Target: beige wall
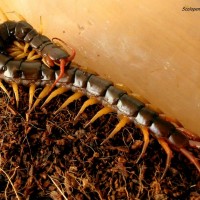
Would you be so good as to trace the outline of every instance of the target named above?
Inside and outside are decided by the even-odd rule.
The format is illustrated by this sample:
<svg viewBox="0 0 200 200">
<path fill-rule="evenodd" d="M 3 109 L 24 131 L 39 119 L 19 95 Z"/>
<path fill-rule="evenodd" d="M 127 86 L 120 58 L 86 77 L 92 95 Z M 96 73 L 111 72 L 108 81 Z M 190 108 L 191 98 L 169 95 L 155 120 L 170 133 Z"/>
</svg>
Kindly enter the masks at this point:
<svg viewBox="0 0 200 200">
<path fill-rule="evenodd" d="M 82 65 L 91 68 L 99 74 L 112 80 L 117 83 L 122 83 L 136 93 L 140 94 L 169 115 L 176 118 L 180 121 L 189 129 L 200 135 L 200 55 L 200 11 L 194 12 L 186 12 L 182 11 L 182 7 L 200 7 L 200 1 L 196 0 L 170 0 L 166 1 L 156 0 L 103 0 L 99 1 L 89 0 L 39 0 L 0 0 L 2 9 L 6 12 L 15 11 L 21 14 L 34 26 L 39 30 L 40 16 L 42 17 L 43 27 L 43 32 L 50 37 L 58 37 L 74 46 L 77 52 L 76 61 Z M 10 17 L 14 15 L 9 14 Z"/>
</svg>

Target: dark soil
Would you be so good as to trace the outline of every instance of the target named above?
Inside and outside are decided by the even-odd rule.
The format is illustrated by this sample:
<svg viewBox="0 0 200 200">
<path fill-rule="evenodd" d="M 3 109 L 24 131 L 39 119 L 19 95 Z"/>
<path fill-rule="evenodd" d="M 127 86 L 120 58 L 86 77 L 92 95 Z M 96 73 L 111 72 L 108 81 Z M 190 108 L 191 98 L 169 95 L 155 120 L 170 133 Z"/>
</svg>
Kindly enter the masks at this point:
<svg viewBox="0 0 200 200">
<path fill-rule="evenodd" d="M 112 114 L 101 117 L 91 125 L 84 129 L 84 125 L 103 106 L 99 105 L 94 105 L 87 108 L 80 118 L 77 124 L 73 126 L 73 120 L 86 98 L 84 97 L 70 105 L 56 115 L 51 114 L 73 93 L 69 92 L 53 99 L 42 111 L 38 106 L 31 114 L 29 122 L 27 124 L 25 115 L 28 109 L 28 88 L 20 86 L 20 103 L 17 110 L 12 90 L 8 84 L 6 85 L 12 97 L 10 101 L 2 91 L 0 91 L 0 199 L 14 200 L 19 198 L 33 200 L 89 199 L 93 200 L 104 199 L 112 200 L 117 199 L 123 200 L 128 199 L 153 199 L 157 200 L 170 199 L 200 199 L 200 179 L 199 174 L 195 167 L 183 156 L 179 153 L 175 151 L 171 165 L 164 178 L 160 180 L 165 167 L 166 155 L 164 151 L 155 139 L 151 137 L 149 146 L 145 155 L 138 164 L 136 161 L 141 151 L 143 142 L 143 138 L 139 129 L 135 128 L 134 124 L 129 124 L 124 128 L 113 138 L 103 145 L 100 145 L 108 135 L 114 128 L 118 121 L 116 114 Z M 193 149 L 193 153 L 200 159 L 200 151 Z M 42 90 L 38 88 L 37 93 Z"/>
</svg>

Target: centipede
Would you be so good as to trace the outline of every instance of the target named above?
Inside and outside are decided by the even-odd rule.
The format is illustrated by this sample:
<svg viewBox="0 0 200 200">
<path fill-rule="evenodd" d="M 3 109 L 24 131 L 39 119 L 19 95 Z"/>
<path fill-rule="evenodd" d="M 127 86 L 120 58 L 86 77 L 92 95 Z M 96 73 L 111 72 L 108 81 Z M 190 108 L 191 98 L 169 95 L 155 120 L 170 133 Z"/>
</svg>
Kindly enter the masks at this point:
<svg viewBox="0 0 200 200">
<path fill-rule="evenodd" d="M 103 117 L 114 114 L 117 115 L 118 121 L 111 132 L 97 145 L 104 146 L 114 139 L 123 128 L 128 124 L 133 125 L 139 130 L 143 139 L 143 144 L 141 151 L 134 164 L 138 164 L 144 159 L 148 153 L 148 148 L 151 138 L 154 138 L 162 148 L 166 155 L 165 165 L 160 180 L 163 180 L 168 172 L 173 158 L 173 151 L 179 153 L 189 161 L 196 169 L 200 175 L 200 165 L 199 158 L 195 157 L 189 149 L 194 148 L 198 149 L 200 146 L 200 137 L 187 130 L 177 121 L 167 116 L 163 113 L 155 109 L 149 102 L 130 94 L 124 89 L 117 86 L 111 81 L 103 78 L 96 74 L 83 69 L 73 61 L 76 52 L 73 48 L 71 55 L 61 46 L 55 43 L 46 36 L 35 30 L 25 19 L 20 17 L 20 21 L 13 21 L 9 20 L 4 12 L 5 20 L 0 26 L 0 87 L 10 100 L 10 93 L 6 88 L 7 83 L 12 87 L 17 111 L 20 103 L 19 85 L 29 88 L 29 100 L 24 123 L 28 124 L 33 113 L 38 109 L 44 111 L 49 105 L 54 104 L 56 98 L 70 93 L 70 96 L 51 114 L 55 116 L 67 109 L 69 105 L 81 99 L 85 99 L 73 120 L 73 124 L 75 127 L 81 117 L 88 108 L 98 104 L 102 106 L 83 126 L 84 130 Z M 42 88 L 37 97 L 35 97 L 37 87 Z M 29 126 L 25 132 L 29 135 Z"/>
</svg>

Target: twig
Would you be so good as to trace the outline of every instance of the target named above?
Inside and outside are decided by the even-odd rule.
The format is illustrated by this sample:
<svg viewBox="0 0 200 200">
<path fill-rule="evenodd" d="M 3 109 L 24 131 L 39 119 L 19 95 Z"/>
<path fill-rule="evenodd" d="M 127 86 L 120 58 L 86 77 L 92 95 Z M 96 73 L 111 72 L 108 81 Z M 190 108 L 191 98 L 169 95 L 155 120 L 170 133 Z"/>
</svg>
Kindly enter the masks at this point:
<svg viewBox="0 0 200 200">
<path fill-rule="evenodd" d="M 127 190 L 127 185 L 126 180 L 124 176 L 125 175 L 122 175 L 125 185 L 125 190 L 127 197 L 128 200 L 130 199 L 129 194 Z"/>
<path fill-rule="evenodd" d="M 7 200 L 7 189 L 9 185 L 9 183 L 7 184 L 4 194 L 5 192 L 5 196 L 6 200 Z M 14 172 L 10 178 L 10 181 L 14 176 L 17 168 L 18 168 L 17 166 L 14 170 Z"/>
<path fill-rule="evenodd" d="M 13 189 L 15 193 L 17 199 L 20 200 L 20 199 L 14 186 L 11 180 L 11 179 L 7 173 L 1 168 L 0 167 L 0 171 L 1 171 L 5 174 Z M 16 170 L 18 167 L 15 168 L 15 169 Z"/>
<path fill-rule="evenodd" d="M 56 187 L 61 194 L 64 198 L 65 200 L 69 200 L 68 199 L 61 190 L 55 182 L 51 177 L 51 176 L 48 175 L 48 176 Z"/>
</svg>

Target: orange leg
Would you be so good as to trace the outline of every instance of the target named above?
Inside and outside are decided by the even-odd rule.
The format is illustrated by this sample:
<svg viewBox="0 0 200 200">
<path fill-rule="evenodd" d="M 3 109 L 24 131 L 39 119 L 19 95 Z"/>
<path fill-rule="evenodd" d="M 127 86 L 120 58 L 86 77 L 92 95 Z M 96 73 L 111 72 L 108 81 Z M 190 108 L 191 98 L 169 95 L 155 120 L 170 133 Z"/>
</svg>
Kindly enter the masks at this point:
<svg viewBox="0 0 200 200">
<path fill-rule="evenodd" d="M 158 138 L 158 141 L 165 151 L 167 155 L 167 157 L 165 169 L 161 177 L 162 180 L 165 175 L 167 171 L 170 166 L 171 162 L 171 159 L 173 155 L 172 156 L 172 152 L 167 142 L 162 138 Z"/>
<path fill-rule="evenodd" d="M 141 130 L 144 137 L 144 142 L 141 154 L 140 155 L 137 160 L 137 164 L 142 157 L 143 157 L 145 153 L 149 143 L 149 132 L 147 127 L 140 127 Z"/>
<path fill-rule="evenodd" d="M 180 152 L 190 160 L 195 166 L 199 172 L 200 174 L 200 164 L 196 157 L 194 157 L 192 153 L 191 153 L 187 150 L 184 148 L 180 148 Z"/>
<path fill-rule="evenodd" d="M 124 116 L 120 116 L 120 118 L 121 118 L 119 122 L 115 127 L 114 129 L 109 135 L 101 144 L 102 145 L 107 142 L 110 138 L 112 138 L 126 125 L 130 120 L 128 117 Z"/>
</svg>

